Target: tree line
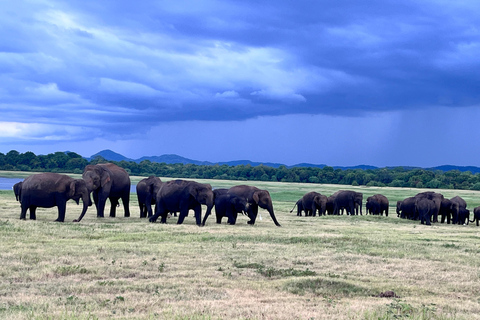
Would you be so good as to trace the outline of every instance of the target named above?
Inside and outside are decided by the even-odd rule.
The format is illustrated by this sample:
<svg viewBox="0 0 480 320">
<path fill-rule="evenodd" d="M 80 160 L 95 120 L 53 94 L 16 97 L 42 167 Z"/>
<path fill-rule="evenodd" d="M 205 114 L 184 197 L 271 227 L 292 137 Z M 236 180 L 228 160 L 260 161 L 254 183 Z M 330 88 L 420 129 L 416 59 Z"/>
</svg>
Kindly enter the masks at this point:
<svg viewBox="0 0 480 320">
<path fill-rule="evenodd" d="M 146 160 L 139 163 L 132 161 L 108 161 L 101 157 L 97 157 L 89 161 L 76 153 L 72 152 L 57 152 L 45 155 L 36 155 L 32 152 L 20 153 L 14 149 L 5 154 L 0 153 L 0 170 L 13 171 L 61 172 L 81 174 L 86 165 L 107 162 L 112 162 L 127 170 L 130 175 L 186 178 L 199 179 L 221 179 L 230 180 L 292 182 L 313 183 L 376 186 L 455 189 L 474 190 L 480 190 L 480 174 L 473 174 L 469 171 L 464 172 L 453 170 L 444 172 L 440 170 L 435 171 L 424 169 L 407 169 L 402 167 L 370 169 L 338 169 L 328 166 L 322 168 L 308 167 L 298 167 L 288 168 L 284 165 L 277 168 L 262 165 L 258 166 L 244 165 L 229 166 L 225 165 L 206 165 L 157 163 Z"/>
</svg>

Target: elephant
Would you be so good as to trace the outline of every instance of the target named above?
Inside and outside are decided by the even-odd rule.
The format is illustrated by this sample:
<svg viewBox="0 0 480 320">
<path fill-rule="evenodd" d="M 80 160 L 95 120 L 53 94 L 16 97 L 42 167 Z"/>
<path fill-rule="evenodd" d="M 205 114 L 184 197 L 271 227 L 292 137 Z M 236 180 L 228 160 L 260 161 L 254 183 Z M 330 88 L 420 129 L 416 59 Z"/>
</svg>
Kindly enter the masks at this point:
<svg viewBox="0 0 480 320">
<path fill-rule="evenodd" d="M 477 228 L 479 226 L 480 218 L 480 206 L 476 207 L 475 206 L 473 213 L 473 220 L 472 220 L 468 222 L 474 223 L 472 222 L 476 222 L 476 224 Z"/>
<path fill-rule="evenodd" d="M 213 190 L 215 197 L 215 201 L 216 223 L 221 224 L 222 217 L 227 217 L 227 223 L 231 225 L 235 225 L 239 213 L 247 214 L 248 209 L 249 205 L 245 198 L 240 197 L 233 194 L 229 194 L 227 189 L 215 189 Z"/>
<path fill-rule="evenodd" d="M 160 178 L 156 177 L 152 175 L 147 178 L 141 180 L 137 183 L 136 187 L 137 197 L 139 205 L 140 211 L 140 218 L 150 217 L 153 215 L 152 210 L 152 204 L 155 204 L 156 200 L 156 194 L 160 188 L 163 183 Z"/>
<path fill-rule="evenodd" d="M 452 203 L 450 199 L 444 198 L 441 203 L 440 211 L 439 214 L 441 217 L 441 223 L 445 223 L 445 219 L 447 220 L 447 224 L 450 224 L 453 219 L 452 214 Z"/>
<path fill-rule="evenodd" d="M 336 196 L 332 195 L 328 197 L 327 198 L 326 208 L 326 212 L 328 215 L 332 215 L 334 212 L 334 201 L 335 197 Z"/>
<path fill-rule="evenodd" d="M 406 219 L 418 220 L 418 216 L 416 215 L 415 204 L 415 197 L 408 197 L 401 201 L 397 201 L 397 216 L 401 218 Z"/>
<path fill-rule="evenodd" d="M 433 200 L 429 199 L 426 197 L 418 197 L 420 198 L 416 198 L 415 207 L 416 213 L 417 213 L 420 220 L 421 220 L 421 224 L 431 225 L 431 220 L 432 216 L 436 210 L 436 204 Z"/>
<path fill-rule="evenodd" d="M 20 194 L 21 212 L 20 219 L 25 220 L 27 210 L 30 210 L 30 220 L 36 220 L 36 207 L 51 208 L 55 206 L 58 208 L 58 218 L 54 221 L 61 222 L 65 222 L 66 204 L 68 200 L 73 199 L 78 205 L 81 198 L 83 202 L 83 207 L 80 217 L 73 222 L 78 222 L 82 219 L 91 203 L 90 194 L 83 179 L 74 179 L 64 174 L 52 173 L 43 173 L 30 176 L 22 182 Z"/>
<path fill-rule="evenodd" d="M 470 210 L 469 210 L 465 208 L 461 208 L 459 211 L 458 216 L 458 224 L 463 225 L 468 225 L 469 223 L 470 214 Z"/>
<path fill-rule="evenodd" d="M 15 183 L 13 187 L 14 195 L 15 193 L 16 200 L 20 202 L 21 200 L 21 190 L 23 182 L 21 181 L 22 182 Z"/>
<path fill-rule="evenodd" d="M 301 216 L 301 212 L 305 210 L 305 216 L 316 216 L 317 209 L 320 216 L 326 214 L 326 205 L 328 200 L 326 196 L 321 194 L 317 192 L 307 192 L 301 199 L 297 201 L 296 205 L 298 209 L 297 210 L 297 216 Z M 295 207 L 289 212 L 293 212 Z"/>
<path fill-rule="evenodd" d="M 464 224 L 465 222 L 465 217 L 467 204 L 465 200 L 458 196 L 456 196 L 450 199 L 451 203 L 452 223 L 455 224 Z"/>
<path fill-rule="evenodd" d="M 280 227 L 281 226 L 277 220 L 274 213 L 273 205 L 271 197 L 267 190 L 263 190 L 253 186 L 243 185 L 240 185 L 232 187 L 228 190 L 228 194 L 232 194 L 245 199 L 249 206 L 247 212 L 250 219 L 247 223 L 253 225 L 254 225 L 258 214 L 258 207 L 262 208 L 267 210 L 276 226 Z"/>
<path fill-rule="evenodd" d="M 88 189 L 93 195 L 94 202 L 97 210 L 97 217 L 103 218 L 107 197 L 111 202 L 110 217 L 115 217 L 116 213 L 116 208 L 119 203 L 119 199 L 121 199 L 123 204 L 125 217 L 130 217 L 129 205 L 130 193 L 130 186 L 131 184 L 129 176 L 126 170 L 112 163 L 104 163 L 106 164 L 87 165 L 85 168 L 82 176 L 86 183 Z"/>
<path fill-rule="evenodd" d="M 381 194 L 376 194 L 367 198 L 366 207 L 367 213 L 370 213 L 374 215 L 383 215 L 384 212 L 388 218 L 388 214 L 389 204 L 388 198 Z"/>
<path fill-rule="evenodd" d="M 161 216 L 161 223 L 166 223 L 167 215 L 170 212 L 179 212 L 177 224 L 182 224 L 190 209 L 194 210 L 195 214 L 196 224 L 200 226 L 204 225 L 206 219 L 211 212 L 214 205 L 214 194 L 211 185 L 207 184 L 203 184 L 193 181 L 182 180 L 178 179 L 163 183 L 156 194 L 155 214 L 148 220 L 153 223 Z M 203 222 L 202 221 L 202 204 L 207 206 L 207 210 Z"/>
<path fill-rule="evenodd" d="M 360 209 L 360 215 L 362 215 L 362 208 L 363 194 L 358 192 L 346 190 L 341 190 L 335 194 L 334 203 L 334 210 L 333 214 L 338 215 L 341 209 L 345 209 L 347 212 L 347 214 L 353 215 L 356 213 L 358 216 L 358 206 Z"/>
<path fill-rule="evenodd" d="M 433 201 L 434 203 L 434 207 L 432 213 L 433 222 L 438 222 L 438 215 L 440 211 L 442 200 L 445 198 L 442 194 L 434 192 L 429 191 L 427 192 L 418 193 L 415 197 L 416 198 L 426 198 Z"/>
<path fill-rule="evenodd" d="M 297 216 L 302 216 L 302 211 L 305 211 L 304 207 L 303 206 L 303 198 L 301 198 L 295 203 L 294 207 L 290 211 L 291 214 L 295 208 L 296 206 L 297 208 Z M 305 213 L 305 215 L 307 215 L 306 211 Z"/>
</svg>

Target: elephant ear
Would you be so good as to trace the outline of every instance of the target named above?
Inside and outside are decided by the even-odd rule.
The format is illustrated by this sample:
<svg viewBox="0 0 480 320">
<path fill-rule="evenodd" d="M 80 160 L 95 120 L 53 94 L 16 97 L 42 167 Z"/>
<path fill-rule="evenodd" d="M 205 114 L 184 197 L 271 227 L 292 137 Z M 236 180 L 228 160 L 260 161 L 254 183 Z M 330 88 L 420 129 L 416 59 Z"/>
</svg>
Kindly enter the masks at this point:
<svg viewBox="0 0 480 320">
<path fill-rule="evenodd" d="M 260 202 L 260 198 L 261 198 L 263 194 L 264 196 L 264 192 L 264 191 L 262 190 L 254 192 L 252 197 L 256 204 L 259 204 Z"/>
<path fill-rule="evenodd" d="M 75 194 L 76 186 L 76 185 L 75 181 L 72 181 L 69 186 L 69 190 L 68 195 L 69 198 L 73 198 Z"/>
<path fill-rule="evenodd" d="M 101 186 L 102 188 L 106 186 L 111 180 L 110 175 L 107 171 L 104 170 L 101 176 Z"/>
</svg>

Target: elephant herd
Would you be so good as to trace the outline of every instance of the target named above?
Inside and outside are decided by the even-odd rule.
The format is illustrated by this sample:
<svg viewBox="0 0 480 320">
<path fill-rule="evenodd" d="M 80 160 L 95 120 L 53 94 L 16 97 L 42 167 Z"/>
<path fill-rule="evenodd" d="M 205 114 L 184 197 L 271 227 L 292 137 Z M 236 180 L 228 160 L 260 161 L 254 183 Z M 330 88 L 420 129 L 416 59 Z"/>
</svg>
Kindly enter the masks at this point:
<svg viewBox="0 0 480 320">
<path fill-rule="evenodd" d="M 416 220 L 420 220 L 421 224 L 431 225 L 431 222 L 438 222 L 438 216 L 441 216 L 441 223 L 447 222 L 447 224 L 467 224 L 474 221 L 479 227 L 480 219 L 480 206 L 474 209 L 473 220 L 470 220 L 470 212 L 467 208 L 466 201 L 458 196 L 448 199 L 439 193 L 429 191 L 420 193 L 416 195 L 397 202 L 396 212 L 398 217 L 406 219 Z M 296 202 L 291 212 L 297 207 L 297 216 L 302 216 L 302 212 L 305 212 L 305 216 L 316 216 L 317 212 L 319 216 L 328 214 L 333 215 L 343 214 L 344 209 L 347 215 L 362 215 L 362 209 L 363 193 L 346 190 L 341 190 L 328 197 L 317 192 L 313 191 L 307 193 Z M 384 195 L 376 194 L 368 197 L 365 205 L 367 214 L 388 216 L 389 204 L 389 200 Z"/>
<path fill-rule="evenodd" d="M 269 192 L 252 186 L 240 185 L 225 189 L 212 189 L 211 185 L 185 180 L 175 180 L 164 182 L 158 177 L 151 176 L 140 181 L 136 187 L 138 202 L 140 210 L 140 218 L 148 218 L 151 223 L 160 219 L 160 223 L 166 223 L 169 214 L 178 215 L 177 223 L 181 224 L 188 215 L 189 211 L 193 210 L 196 224 L 203 227 L 215 206 L 216 223 L 221 223 L 225 217 L 228 224 L 235 225 L 239 213 L 249 217 L 248 224 L 254 225 L 260 208 L 267 210 L 276 226 L 281 226 L 276 218 Z M 72 198 L 78 205 L 81 198 L 84 205 L 80 215 L 74 222 L 81 221 L 92 202 L 90 195 L 92 195 L 98 217 L 104 217 L 104 211 L 107 199 L 111 200 L 110 217 L 116 217 L 116 209 L 121 198 L 125 217 L 130 217 L 129 203 L 131 182 L 128 174 L 123 168 L 111 163 L 86 165 L 81 179 L 74 179 L 66 175 L 55 173 L 44 173 L 32 175 L 13 186 L 16 198 L 21 204 L 20 219 L 26 219 L 27 210 L 30 210 L 30 219 L 36 219 L 36 207 L 50 208 L 57 206 L 58 214 L 56 221 L 63 222 L 65 218 L 66 202 Z M 416 195 L 397 202 L 397 216 L 405 219 L 420 220 L 422 224 L 430 225 L 441 217 L 441 223 L 466 224 L 474 221 L 479 227 L 480 217 L 480 206 L 474 209 L 474 219 L 470 221 L 470 212 L 464 199 L 458 196 L 448 199 L 436 192 L 423 192 Z M 346 215 L 362 215 L 363 193 L 349 190 L 340 190 L 328 197 L 317 192 L 309 192 L 296 202 L 291 212 L 297 207 L 297 216 L 301 216 L 303 211 L 308 216 L 325 215 L 339 215 L 346 211 Z M 367 214 L 388 216 L 389 202 L 385 195 L 377 194 L 367 198 L 365 207 Z M 207 207 L 202 220 L 202 205 Z"/>
<path fill-rule="evenodd" d="M 362 216 L 362 210 L 363 194 L 359 192 L 347 190 L 341 190 L 328 197 L 317 192 L 308 192 L 300 199 L 296 203 L 290 213 L 297 207 L 297 216 L 301 216 L 303 210 L 306 216 L 316 216 L 317 212 L 321 215 L 331 214 L 336 215 L 343 214 L 343 210 L 346 210 L 346 215 L 358 215 L 359 211 Z M 371 208 L 369 204 L 370 198 L 367 201 L 367 210 Z M 386 213 L 388 217 L 388 199 L 387 202 L 387 209 Z M 374 213 L 379 215 L 379 212 Z"/>
<path fill-rule="evenodd" d="M 259 207 L 267 210 L 276 225 L 280 226 L 275 216 L 272 202 L 269 192 L 252 186 L 243 185 L 235 186 L 229 189 L 212 189 L 211 185 L 199 183 L 194 181 L 178 180 L 163 182 L 157 177 L 151 176 L 140 181 L 137 185 L 137 194 L 140 210 L 140 218 L 148 217 L 150 222 L 155 222 L 159 217 L 161 223 L 165 223 L 169 213 L 179 214 L 177 223 L 181 224 L 188 215 L 189 211 L 193 210 L 197 225 L 204 225 L 214 206 L 216 213 L 217 223 L 221 223 L 222 218 L 226 216 L 228 224 L 235 224 L 239 212 L 249 216 L 248 224 L 255 224 Z M 81 179 L 74 179 L 66 175 L 55 173 L 43 173 L 30 176 L 23 181 L 14 185 L 13 189 L 17 200 L 21 205 L 20 219 L 26 219 L 27 210 L 30 210 L 30 219 L 36 220 L 36 207 L 50 208 L 56 206 L 58 210 L 58 217 L 56 221 L 63 222 L 65 218 L 66 204 L 68 200 L 73 199 L 78 205 L 81 198 L 83 203 L 83 209 L 79 217 L 74 222 L 81 221 L 92 202 L 89 194 L 92 194 L 98 217 L 104 217 L 104 212 L 106 200 L 111 200 L 110 217 L 115 217 L 120 198 L 123 204 L 125 217 L 130 217 L 129 202 L 131 182 L 128 174 L 123 168 L 111 163 L 106 164 L 86 165 Z M 202 221 L 201 205 L 205 205 L 207 209 Z M 151 205 L 155 205 L 154 212 Z"/>
<path fill-rule="evenodd" d="M 437 217 L 441 216 L 441 223 L 447 222 L 447 224 L 469 224 L 469 222 L 476 222 L 476 225 L 479 226 L 480 214 L 480 207 L 474 208 L 473 216 L 473 220 L 470 220 L 470 210 L 467 209 L 467 203 L 463 198 L 456 196 L 450 199 L 444 197 L 441 193 L 430 192 L 425 192 L 419 193 L 413 197 L 409 197 L 397 202 L 397 216 L 405 219 L 420 220 L 422 224 L 430 225 L 433 222 L 439 222 Z"/>
</svg>

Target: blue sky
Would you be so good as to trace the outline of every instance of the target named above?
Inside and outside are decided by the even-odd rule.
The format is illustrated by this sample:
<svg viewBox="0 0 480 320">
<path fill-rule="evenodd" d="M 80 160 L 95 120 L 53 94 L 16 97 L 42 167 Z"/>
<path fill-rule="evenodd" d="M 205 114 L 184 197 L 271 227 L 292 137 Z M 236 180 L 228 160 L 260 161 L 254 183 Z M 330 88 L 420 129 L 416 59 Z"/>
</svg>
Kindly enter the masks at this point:
<svg viewBox="0 0 480 320">
<path fill-rule="evenodd" d="M 16 151 L 43 154 L 67 150 L 88 156 L 107 148 L 131 158 L 174 153 L 189 158 L 214 162 L 244 159 L 262 162 L 277 162 L 289 165 L 305 162 L 330 165 L 431 166 L 447 164 L 480 166 L 480 131 L 477 127 L 480 114 L 480 5 L 477 1 L 375 1 L 361 2 L 354 0 L 319 1 L 122 1 L 82 1 L 21 0 L 3 2 L 0 17 L 0 152 Z"/>
</svg>

